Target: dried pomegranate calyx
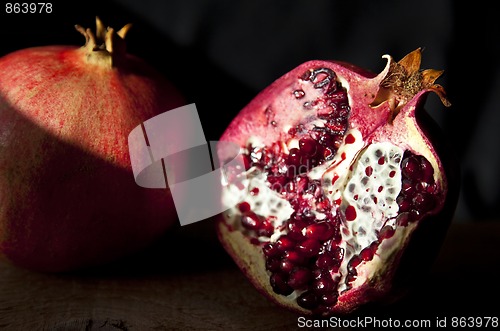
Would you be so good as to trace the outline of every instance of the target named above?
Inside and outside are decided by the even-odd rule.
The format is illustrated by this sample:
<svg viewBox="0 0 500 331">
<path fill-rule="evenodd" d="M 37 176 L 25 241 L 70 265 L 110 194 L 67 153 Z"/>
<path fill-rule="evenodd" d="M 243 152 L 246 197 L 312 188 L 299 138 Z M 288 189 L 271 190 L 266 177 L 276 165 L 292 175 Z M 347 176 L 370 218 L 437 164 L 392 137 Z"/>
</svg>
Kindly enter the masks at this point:
<svg viewBox="0 0 500 331">
<path fill-rule="evenodd" d="M 396 116 L 401 108 L 405 105 L 420 92 L 425 90 L 435 92 L 446 107 L 450 107 L 451 105 L 442 86 L 434 82 L 443 74 L 443 70 L 428 69 L 420 70 L 421 60 L 421 47 L 408 54 L 396 63 L 389 54 L 383 56 L 389 60 L 389 70 L 387 74 L 380 84 L 380 89 L 374 101 L 370 106 L 377 106 L 387 100 L 393 112 L 392 119 Z"/>
<path fill-rule="evenodd" d="M 75 25 L 75 29 L 81 33 L 86 38 L 86 42 L 82 49 L 84 50 L 87 62 L 103 65 L 107 65 L 111 67 L 115 66 L 118 61 L 125 55 L 126 51 L 125 37 L 132 25 L 128 23 L 117 32 L 112 27 L 105 27 L 100 18 L 96 16 L 96 34 L 89 28 L 86 29 L 79 25 Z"/>
</svg>

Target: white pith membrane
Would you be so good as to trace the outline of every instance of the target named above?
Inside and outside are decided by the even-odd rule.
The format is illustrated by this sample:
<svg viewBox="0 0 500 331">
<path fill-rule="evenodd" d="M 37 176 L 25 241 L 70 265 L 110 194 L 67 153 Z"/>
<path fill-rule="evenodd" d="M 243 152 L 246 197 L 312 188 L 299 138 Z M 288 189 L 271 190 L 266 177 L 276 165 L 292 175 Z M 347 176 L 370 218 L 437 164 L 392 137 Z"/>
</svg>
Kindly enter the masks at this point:
<svg viewBox="0 0 500 331">
<path fill-rule="evenodd" d="M 287 233 L 280 231 L 282 224 L 289 219 L 294 210 L 288 201 L 277 192 L 267 186 L 266 178 L 266 174 L 260 171 L 256 167 L 252 167 L 241 175 L 243 179 L 238 182 L 242 185 L 228 184 L 223 191 L 223 200 L 226 206 L 235 206 L 226 210 L 223 214 L 227 221 L 227 224 L 231 225 L 234 229 L 241 231 L 247 231 L 242 226 L 240 221 L 242 214 L 238 207 L 238 203 L 244 201 L 248 203 L 252 211 L 256 214 L 265 217 L 271 216 L 274 218 L 273 225 L 275 229 L 275 233 L 270 238 L 266 237 L 258 237 L 259 241 L 263 242 L 268 241 L 275 242 L 281 235 Z M 257 195 L 250 193 L 256 188 L 260 191 Z M 243 190 L 240 185 L 244 186 Z"/>
<path fill-rule="evenodd" d="M 400 165 L 404 151 L 399 147 L 387 142 L 373 142 L 365 147 L 360 131 L 351 129 L 346 132 L 345 138 L 350 135 L 354 138 L 354 142 L 342 144 L 332 159 L 308 171 L 309 179 L 321 179 L 324 194 L 331 202 L 333 216 L 340 212 L 342 221 L 340 229 L 342 240 L 339 246 L 344 249 L 344 258 L 337 273 L 330 275 L 340 280 L 338 288 L 339 293 L 349 289 L 352 285 L 361 284 L 378 272 L 374 266 L 381 265 L 386 256 L 376 256 L 370 261 L 363 261 L 357 268 L 357 277 L 350 287 L 346 281 L 348 274 L 348 262 L 373 242 L 378 240 L 378 232 L 385 226 L 396 227 L 396 218 L 399 209 L 396 199 L 401 190 L 401 170 Z M 265 218 L 272 216 L 275 231 L 271 237 L 258 237 L 259 242 L 275 242 L 288 231 L 283 224 L 289 219 L 294 211 L 290 203 L 277 192 L 268 187 L 265 173 L 252 166 L 243 175 L 239 185 L 229 184 L 223 192 L 223 199 L 228 206 L 234 206 L 224 213 L 227 222 L 234 230 L 249 232 L 241 224 L 242 213 L 238 207 L 238 202 L 246 201 L 253 212 Z M 249 146 L 264 146 L 253 136 L 249 141 Z M 349 214 L 352 219 L 347 220 L 345 214 L 348 207 L 355 210 L 355 217 Z M 397 231 L 390 241 L 397 241 L 400 236 L 405 237 L 404 233 Z M 304 291 L 295 290 L 288 298 L 294 299 Z M 316 219 L 321 220 L 325 215 L 313 209 Z M 392 254 L 390 247 L 384 247 L 387 256 Z M 258 195 L 250 193 L 258 187 Z M 288 145 L 294 146 L 296 142 L 291 140 Z"/>
<path fill-rule="evenodd" d="M 356 217 L 352 220 L 346 219 L 341 225 L 342 245 L 345 255 L 338 273 L 341 278 L 338 289 L 340 293 L 348 287 L 345 281 L 347 274 L 347 264 L 351 257 L 359 254 L 362 250 L 378 239 L 378 232 L 386 225 L 394 227 L 399 208 L 396 199 L 401 190 L 401 174 L 400 165 L 404 151 L 400 148 L 387 142 L 372 144 L 362 151 L 353 170 L 349 172 L 348 180 L 342 193 L 342 202 L 340 208 L 346 216 L 346 209 L 354 207 Z M 364 281 L 364 274 L 360 271 L 364 266 L 359 266 L 356 281 Z"/>
</svg>

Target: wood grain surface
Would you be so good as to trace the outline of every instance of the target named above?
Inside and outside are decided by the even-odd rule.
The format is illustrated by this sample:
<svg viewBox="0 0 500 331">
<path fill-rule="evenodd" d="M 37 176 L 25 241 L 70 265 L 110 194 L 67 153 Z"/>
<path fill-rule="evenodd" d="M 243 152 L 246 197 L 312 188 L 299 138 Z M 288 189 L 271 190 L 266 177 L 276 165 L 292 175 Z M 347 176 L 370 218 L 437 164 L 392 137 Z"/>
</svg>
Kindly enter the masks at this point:
<svg viewBox="0 0 500 331">
<path fill-rule="evenodd" d="M 0 329 L 11 330 L 291 330 L 298 329 L 298 316 L 275 306 L 253 288 L 216 241 L 211 222 L 207 221 L 178 229 L 153 246 L 136 255 L 110 265 L 72 274 L 42 274 L 20 269 L 4 263 L 0 264 Z M 413 316 L 434 320 L 439 317 L 450 316 L 500 316 L 499 302 L 491 299 L 500 296 L 500 284 L 490 272 L 500 267 L 500 222 L 488 222 L 476 224 L 453 224 L 430 277 L 417 286 L 417 290 L 398 303 L 384 308 L 385 316 L 395 319 L 413 311 Z"/>
</svg>

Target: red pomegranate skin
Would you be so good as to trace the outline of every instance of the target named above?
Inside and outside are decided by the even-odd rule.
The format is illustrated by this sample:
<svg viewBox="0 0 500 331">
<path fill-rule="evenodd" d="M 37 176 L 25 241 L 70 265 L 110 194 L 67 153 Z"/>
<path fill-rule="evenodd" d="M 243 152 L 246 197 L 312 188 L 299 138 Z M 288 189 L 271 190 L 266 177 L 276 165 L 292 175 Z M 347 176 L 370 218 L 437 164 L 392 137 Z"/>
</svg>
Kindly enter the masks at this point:
<svg viewBox="0 0 500 331">
<path fill-rule="evenodd" d="M 127 138 L 132 129 L 151 117 L 184 104 L 183 98 L 173 85 L 140 59 L 123 52 L 124 48 L 116 48 L 112 55 L 105 50 L 96 50 L 87 37 L 87 45 L 81 48 L 72 46 L 48 46 L 20 50 L 0 58 L 0 251 L 3 258 L 18 266 L 39 271 L 52 272 L 68 271 L 107 263 L 147 246 L 178 221 L 169 190 L 140 188 L 134 181 L 129 155 Z"/>
</svg>

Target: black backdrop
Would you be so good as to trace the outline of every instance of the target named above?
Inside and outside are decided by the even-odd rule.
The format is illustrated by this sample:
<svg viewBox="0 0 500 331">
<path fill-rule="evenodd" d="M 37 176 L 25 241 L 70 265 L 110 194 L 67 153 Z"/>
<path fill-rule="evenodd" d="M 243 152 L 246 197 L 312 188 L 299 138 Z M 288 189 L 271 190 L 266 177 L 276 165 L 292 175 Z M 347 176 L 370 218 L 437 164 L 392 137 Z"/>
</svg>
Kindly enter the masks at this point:
<svg viewBox="0 0 500 331">
<path fill-rule="evenodd" d="M 179 87 L 190 102 L 196 102 L 207 140 L 216 140 L 230 120 L 256 93 L 284 73 L 304 61 L 312 59 L 328 59 L 345 60 L 374 71 L 381 70 L 384 64 L 381 55 L 390 54 L 397 60 L 417 47 L 424 47 L 423 67 L 446 70 L 444 76 L 437 81 L 446 88 L 453 107 L 446 110 L 433 95 L 427 100 L 430 113 L 440 124 L 451 141 L 462 168 L 462 189 L 455 221 L 478 221 L 499 219 L 496 208 L 500 199 L 500 154 L 497 146 L 500 141 L 500 67 L 497 59 L 500 48 L 500 26 L 495 10 L 478 0 L 473 3 L 435 0 L 407 1 L 333 1 L 325 0 L 305 1 L 299 0 L 277 1 L 170 0 L 165 2 L 142 0 L 90 1 L 77 3 L 54 1 L 52 14 L 6 14 L 3 2 L 0 17 L 0 56 L 20 48 L 54 44 L 83 45 L 85 39 L 72 27 L 77 24 L 94 29 L 96 15 L 100 16 L 106 25 L 118 28 L 131 21 L 134 26 L 127 38 L 129 51 L 145 59 L 162 72 Z"/>
</svg>

